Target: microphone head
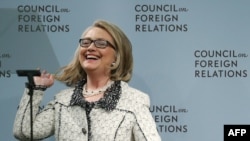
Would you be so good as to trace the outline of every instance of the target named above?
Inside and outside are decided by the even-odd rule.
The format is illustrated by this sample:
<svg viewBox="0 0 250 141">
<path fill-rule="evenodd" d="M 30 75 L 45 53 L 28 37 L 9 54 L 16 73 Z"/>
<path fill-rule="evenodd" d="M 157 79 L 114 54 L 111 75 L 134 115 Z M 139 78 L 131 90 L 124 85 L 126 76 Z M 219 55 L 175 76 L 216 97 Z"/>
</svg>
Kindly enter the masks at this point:
<svg viewBox="0 0 250 141">
<path fill-rule="evenodd" d="M 40 76 L 41 74 L 40 70 L 16 70 L 18 76 Z"/>
</svg>

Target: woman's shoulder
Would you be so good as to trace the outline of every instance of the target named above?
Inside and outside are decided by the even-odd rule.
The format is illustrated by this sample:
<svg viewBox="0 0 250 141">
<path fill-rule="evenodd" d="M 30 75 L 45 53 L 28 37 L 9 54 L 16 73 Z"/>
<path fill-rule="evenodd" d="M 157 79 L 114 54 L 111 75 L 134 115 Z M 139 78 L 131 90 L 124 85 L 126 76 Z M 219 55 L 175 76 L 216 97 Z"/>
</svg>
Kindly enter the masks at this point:
<svg viewBox="0 0 250 141">
<path fill-rule="evenodd" d="M 138 89 L 133 87 L 126 82 L 123 82 L 122 80 L 121 84 L 122 90 L 122 94 L 126 96 L 132 97 L 136 97 L 143 98 L 148 97 L 148 94 L 147 94 L 141 90 Z"/>
<path fill-rule="evenodd" d="M 148 106 L 148 108 L 150 104 L 150 100 L 149 95 L 142 91 L 129 85 L 128 83 L 124 82 L 121 83 L 122 90 L 121 99 L 120 97 L 120 102 L 122 105 L 126 105 L 129 104 L 127 105 L 142 106 Z"/>
</svg>

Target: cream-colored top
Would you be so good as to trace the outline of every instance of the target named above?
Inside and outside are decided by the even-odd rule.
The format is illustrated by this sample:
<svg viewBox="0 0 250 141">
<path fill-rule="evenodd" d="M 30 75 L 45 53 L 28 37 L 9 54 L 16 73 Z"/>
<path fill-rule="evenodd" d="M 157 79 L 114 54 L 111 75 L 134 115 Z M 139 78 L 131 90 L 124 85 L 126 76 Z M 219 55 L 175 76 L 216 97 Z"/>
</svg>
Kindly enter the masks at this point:
<svg viewBox="0 0 250 141">
<path fill-rule="evenodd" d="M 148 95 L 138 90 L 131 87 L 126 82 L 121 82 L 121 88 L 122 92 L 119 101 L 116 106 L 112 111 L 108 111 L 102 108 L 96 107 L 93 108 L 90 113 L 90 117 L 91 133 L 92 137 L 90 141 L 162 141 L 157 131 L 155 123 L 149 110 L 149 105 L 150 103 Z M 56 141 L 88 141 L 88 124 L 85 109 L 76 105 L 71 107 L 70 102 L 74 89 L 66 89 L 57 94 L 54 100 L 49 103 L 42 111 L 38 113 L 39 109 L 39 105 L 45 92 L 35 90 L 33 97 L 33 136 L 34 140 L 46 138 L 53 135 L 55 136 Z M 20 103 L 19 108 L 17 112 L 13 130 L 15 138 L 22 140 L 27 140 L 30 136 L 30 115 L 29 100 L 28 89 L 26 89 Z"/>
</svg>

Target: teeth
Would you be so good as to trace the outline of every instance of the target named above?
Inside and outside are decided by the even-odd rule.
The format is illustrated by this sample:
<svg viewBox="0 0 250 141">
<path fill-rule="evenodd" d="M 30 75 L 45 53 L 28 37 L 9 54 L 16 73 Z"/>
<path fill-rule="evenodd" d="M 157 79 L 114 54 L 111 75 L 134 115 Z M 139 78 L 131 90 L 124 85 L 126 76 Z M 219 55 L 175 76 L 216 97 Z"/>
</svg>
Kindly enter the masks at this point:
<svg viewBox="0 0 250 141">
<path fill-rule="evenodd" d="M 92 55 L 89 55 L 85 58 L 90 59 L 97 59 L 97 57 Z"/>
</svg>

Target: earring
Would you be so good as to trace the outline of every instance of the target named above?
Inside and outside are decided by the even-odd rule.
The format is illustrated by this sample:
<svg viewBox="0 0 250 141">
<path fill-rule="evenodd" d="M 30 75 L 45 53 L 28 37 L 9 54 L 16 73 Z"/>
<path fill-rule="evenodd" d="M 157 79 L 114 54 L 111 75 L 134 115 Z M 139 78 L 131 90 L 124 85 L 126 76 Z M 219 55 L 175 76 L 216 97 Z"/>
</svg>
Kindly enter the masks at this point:
<svg viewBox="0 0 250 141">
<path fill-rule="evenodd" d="M 111 64 L 112 68 L 115 64 L 115 62 L 111 63 Z"/>
</svg>

